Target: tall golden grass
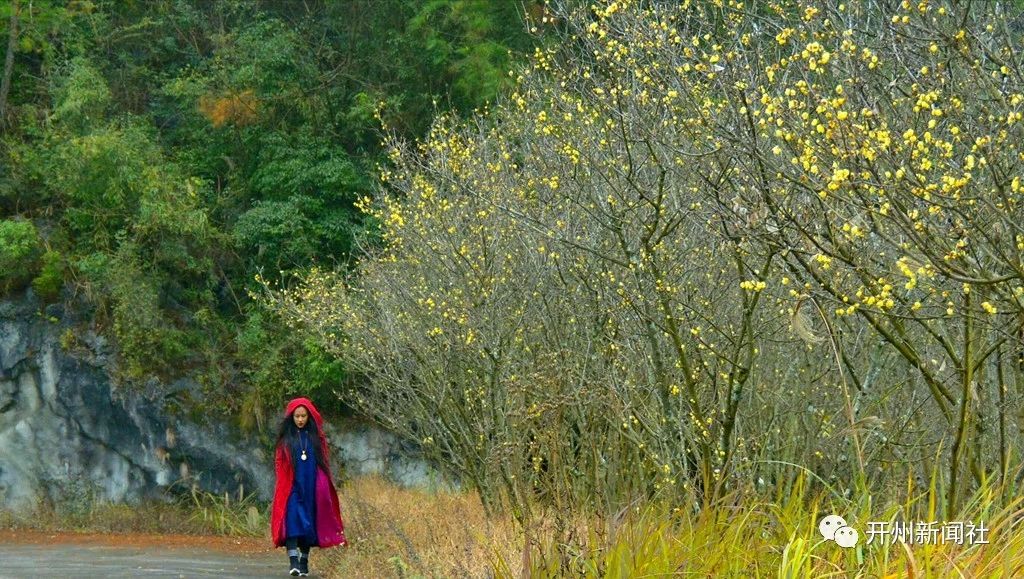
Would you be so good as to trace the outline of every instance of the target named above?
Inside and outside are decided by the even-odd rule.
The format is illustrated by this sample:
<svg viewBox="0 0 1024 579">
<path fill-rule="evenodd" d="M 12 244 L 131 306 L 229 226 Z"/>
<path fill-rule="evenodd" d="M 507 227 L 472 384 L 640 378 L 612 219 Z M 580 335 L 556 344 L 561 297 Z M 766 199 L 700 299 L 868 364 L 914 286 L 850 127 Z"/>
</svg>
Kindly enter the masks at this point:
<svg viewBox="0 0 1024 579">
<path fill-rule="evenodd" d="M 404 489 L 374 476 L 352 480 L 338 490 L 350 546 L 312 554 L 313 568 L 329 577 L 493 577 L 494 561 L 512 561 L 511 569 L 518 574 L 524 538 L 510 517 L 490 518 L 486 516 L 478 497 L 472 493 Z"/>
<path fill-rule="evenodd" d="M 325 551 L 313 563 L 327 577 L 547 577 L 769 577 L 783 579 L 831 577 L 930 578 L 965 577 L 1024 577 L 1024 536 L 1018 529 L 1024 510 L 1022 502 L 1005 488 L 984 485 L 957 513 L 943 515 L 943 490 L 934 482 L 919 491 L 912 486 L 882 494 L 861 493 L 845 498 L 804 473 L 770 496 L 736 492 L 712 508 L 647 503 L 634 505 L 613 517 L 597 518 L 568 513 L 557 526 L 552 515 L 524 530 L 507 517 L 488 519 L 473 493 L 434 493 L 399 488 L 376 478 L 355 480 L 341 490 L 350 548 Z M 906 544 L 877 538 L 867 545 L 868 521 L 941 523 L 959 521 L 986 524 L 988 544 Z M 840 514 L 862 535 L 857 547 L 848 550 L 821 537 L 817 524 L 827 514 Z"/>
<path fill-rule="evenodd" d="M 977 491 L 962 509 L 948 517 L 941 514 L 944 493 L 934 482 L 919 493 L 906 492 L 902 501 L 881 505 L 867 493 L 846 500 L 827 489 L 816 488 L 801 474 L 787 490 L 769 498 L 736 493 L 715 507 L 699 511 L 654 504 L 636 507 L 600 524 L 583 548 L 549 540 L 533 553 L 526 573 L 496 561 L 495 576 L 505 578 L 526 576 L 533 577 L 775 577 L 782 579 L 837 577 L 925 578 L 974 577 L 1024 577 L 1024 537 L 1019 528 L 1024 511 L 1020 498 L 1009 498 L 1006 489 L 987 485 Z M 876 536 L 870 545 L 866 540 L 869 521 L 941 523 L 960 521 L 986 525 L 988 544 L 957 544 L 936 540 L 928 544 L 910 544 Z M 828 514 L 842 515 L 860 534 L 860 542 L 848 550 L 822 538 L 817 523 Z"/>
</svg>

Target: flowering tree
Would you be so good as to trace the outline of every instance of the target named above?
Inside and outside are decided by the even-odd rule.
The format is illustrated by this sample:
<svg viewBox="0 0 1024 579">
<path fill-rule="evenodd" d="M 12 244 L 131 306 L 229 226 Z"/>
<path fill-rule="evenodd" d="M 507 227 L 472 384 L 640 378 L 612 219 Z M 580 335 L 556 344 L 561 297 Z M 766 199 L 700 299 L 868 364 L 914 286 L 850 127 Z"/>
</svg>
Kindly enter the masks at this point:
<svg viewBox="0 0 1024 579">
<path fill-rule="evenodd" d="M 292 323 L 309 328 L 366 378 L 350 394 L 358 408 L 421 444 L 495 503 L 504 498 L 522 512 L 538 492 L 557 505 L 599 504 L 609 509 L 638 494 L 714 498 L 742 480 L 780 480 L 780 463 L 804 464 L 824 477 L 861 487 L 886 480 L 885 463 L 900 460 L 913 475 L 929 471 L 940 458 L 951 507 L 955 504 L 964 465 L 979 482 L 991 473 L 1007 477 L 1019 403 L 1024 233 L 1019 226 L 1021 79 L 1005 14 L 921 1 L 776 7 L 750 2 L 668 3 L 619 1 L 584 10 L 564 8 L 550 23 L 563 37 L 558 49 L 538 50 L 507 99 L 463 125 L 440 119 L 426 142 L 414 147 L 396 141 L 380 193 L 361 204 L 380 224 L 382 246 L 369 252 L 350 280 L 315 270 L 299 288 L 271 298 Z"/>
<path fill-rule="evenodd" d="M 840 336 L 835 344 L 850 381 L 863 393 L 872 366 L 847 355 L 848 336 L 866 333 L 898 356 L 906 378 L 892 402 L 916 406 L 924 391 L 927 409 L 893 416 L 943 448 L 950 509 L 955 505 L 960 471 L 965 464 L 979 483 L 993 472 L 1007 478 L 1011 432 L 1007 431 L 1017 399 L 1021 355 L 1022 285 L 1021 251 L 1024 247 L 1019 202 L 1021 165 L 1020 132 L 1021 81 L 1016 42 L 1001 4 L 981 10 L 930 2 L 905 2 L 886 10 L 871 2 L 837 6 L 823 12 L 810 6 L 777 30 L 775 42 L 761 41 L 759 52 L 736 50 L 716 84 L 720 95 L 732 88 L 727 122 L 717 119 L 718 133 L 736 167 L 732 186 L 740 205 L 762 217 L 756 226 L 760 242 L 781 249 L 785 267 L 804 287 L 793 290 L 794 301 L 810 300 L 830 314 L 821 320 Z"/>
</svg>

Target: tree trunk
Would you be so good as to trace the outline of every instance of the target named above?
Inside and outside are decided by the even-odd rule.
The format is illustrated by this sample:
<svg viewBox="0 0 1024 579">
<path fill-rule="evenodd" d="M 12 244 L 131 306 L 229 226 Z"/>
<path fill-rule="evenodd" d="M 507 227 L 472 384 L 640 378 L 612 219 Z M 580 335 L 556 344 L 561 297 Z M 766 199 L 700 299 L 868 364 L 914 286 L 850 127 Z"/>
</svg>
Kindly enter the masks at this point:
<svg viewBox="0 0 1024 579">
<path fill-rule="evenodd" d="M 9 35 L 3 74 L 2 81 L 0 84 L 0 129 L 6 128 L 7 104 L 7 100 L 10 88 L 17 37 L 18 11 L 18 0 L 12 0 L 9 27 Z"/>
</svg>

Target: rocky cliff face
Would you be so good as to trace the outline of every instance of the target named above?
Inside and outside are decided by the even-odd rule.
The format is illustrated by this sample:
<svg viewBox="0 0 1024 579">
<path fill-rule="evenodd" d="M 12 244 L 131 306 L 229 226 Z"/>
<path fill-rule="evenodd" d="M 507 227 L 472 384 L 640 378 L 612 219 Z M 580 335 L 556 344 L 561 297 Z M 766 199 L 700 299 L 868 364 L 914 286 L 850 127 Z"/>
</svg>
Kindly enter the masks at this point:
<svg viewBox="0 0 1024 579">
<path fill-rule="evenodd" d="M 186 380 L 158 388 L 120 389 L 111 382 L 114 357 L 105 339 L 93 332 L 76 330 L 74 347 L 70 352 L 61 345 L 60 335 L 72 325 L 60 306 L 49 306 L 41 316 L 38 304 L 30 292 L 17 298 L 0 301 L 0 508 L 22 509 L 48 500 L 59 501 L 79 495 L 116 502 L 128 502 L 160 495 L 173 483 L 197 484 L 213 492 L 235 491 L 241 486 L 268 499 L 273 483 L 268 452 L 253 441 L 225 442 L 232 439 L 224 427 L 198 425 L 174 416 L 174 393 L 196 387 Z"/>
<path fill-rule="evenodd" d="M 210 492 L 256 492 L 261 499 L 269 501 L 273 486 L 272 458 L 265 444 L 230 431 L 225 425 L 197 424 L 187 419 L 177 404 L 178 394 L 196 389 L 196 383 L 184 378 L 170 385 L 153 384 L 146 388 L 119 388 L 111 379 L 117 358 L 104 337 L 86 329 L 59 305 L 48 306 L 44 313 L 30 291 L 22 296 L 0 300 L 0 509 L 29 509 L 42 501 L 55 503 L 79 497 L 125 503 L 164 496 L 171 486 L 196 484 Z M 406 486 L 434 483 L 427 463 L 410 457 L 398 439 L 367 424 L 328 431 L 337 464 L 349 475 L 380 473 Z M 60 341 L 68 328 L 74 337 L 74 347 Z"/>
</svg>

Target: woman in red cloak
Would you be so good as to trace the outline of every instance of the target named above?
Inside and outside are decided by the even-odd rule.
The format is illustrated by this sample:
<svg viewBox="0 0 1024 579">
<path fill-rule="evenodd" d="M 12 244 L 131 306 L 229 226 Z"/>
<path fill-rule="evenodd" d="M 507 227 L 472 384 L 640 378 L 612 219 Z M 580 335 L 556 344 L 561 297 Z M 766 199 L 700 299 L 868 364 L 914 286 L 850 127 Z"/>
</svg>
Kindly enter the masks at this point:
<svg viewBox="0 0 1024 579">
<path fill-rule="evenodd" d="M 289 557 L 289 573 L 294 576 L 308 576 L 309 548 L 315 546 L 323 548 L 346 544 L 337 493 L 330 474 L 328 445 L 324 435 L 322 417 L 308 398 L 296 398 L 288 403 L 280 428 L 275 456 L 276 483 L 271 513 L 271 533 L 275 546 L 286 546 Z"/>
</svg>

